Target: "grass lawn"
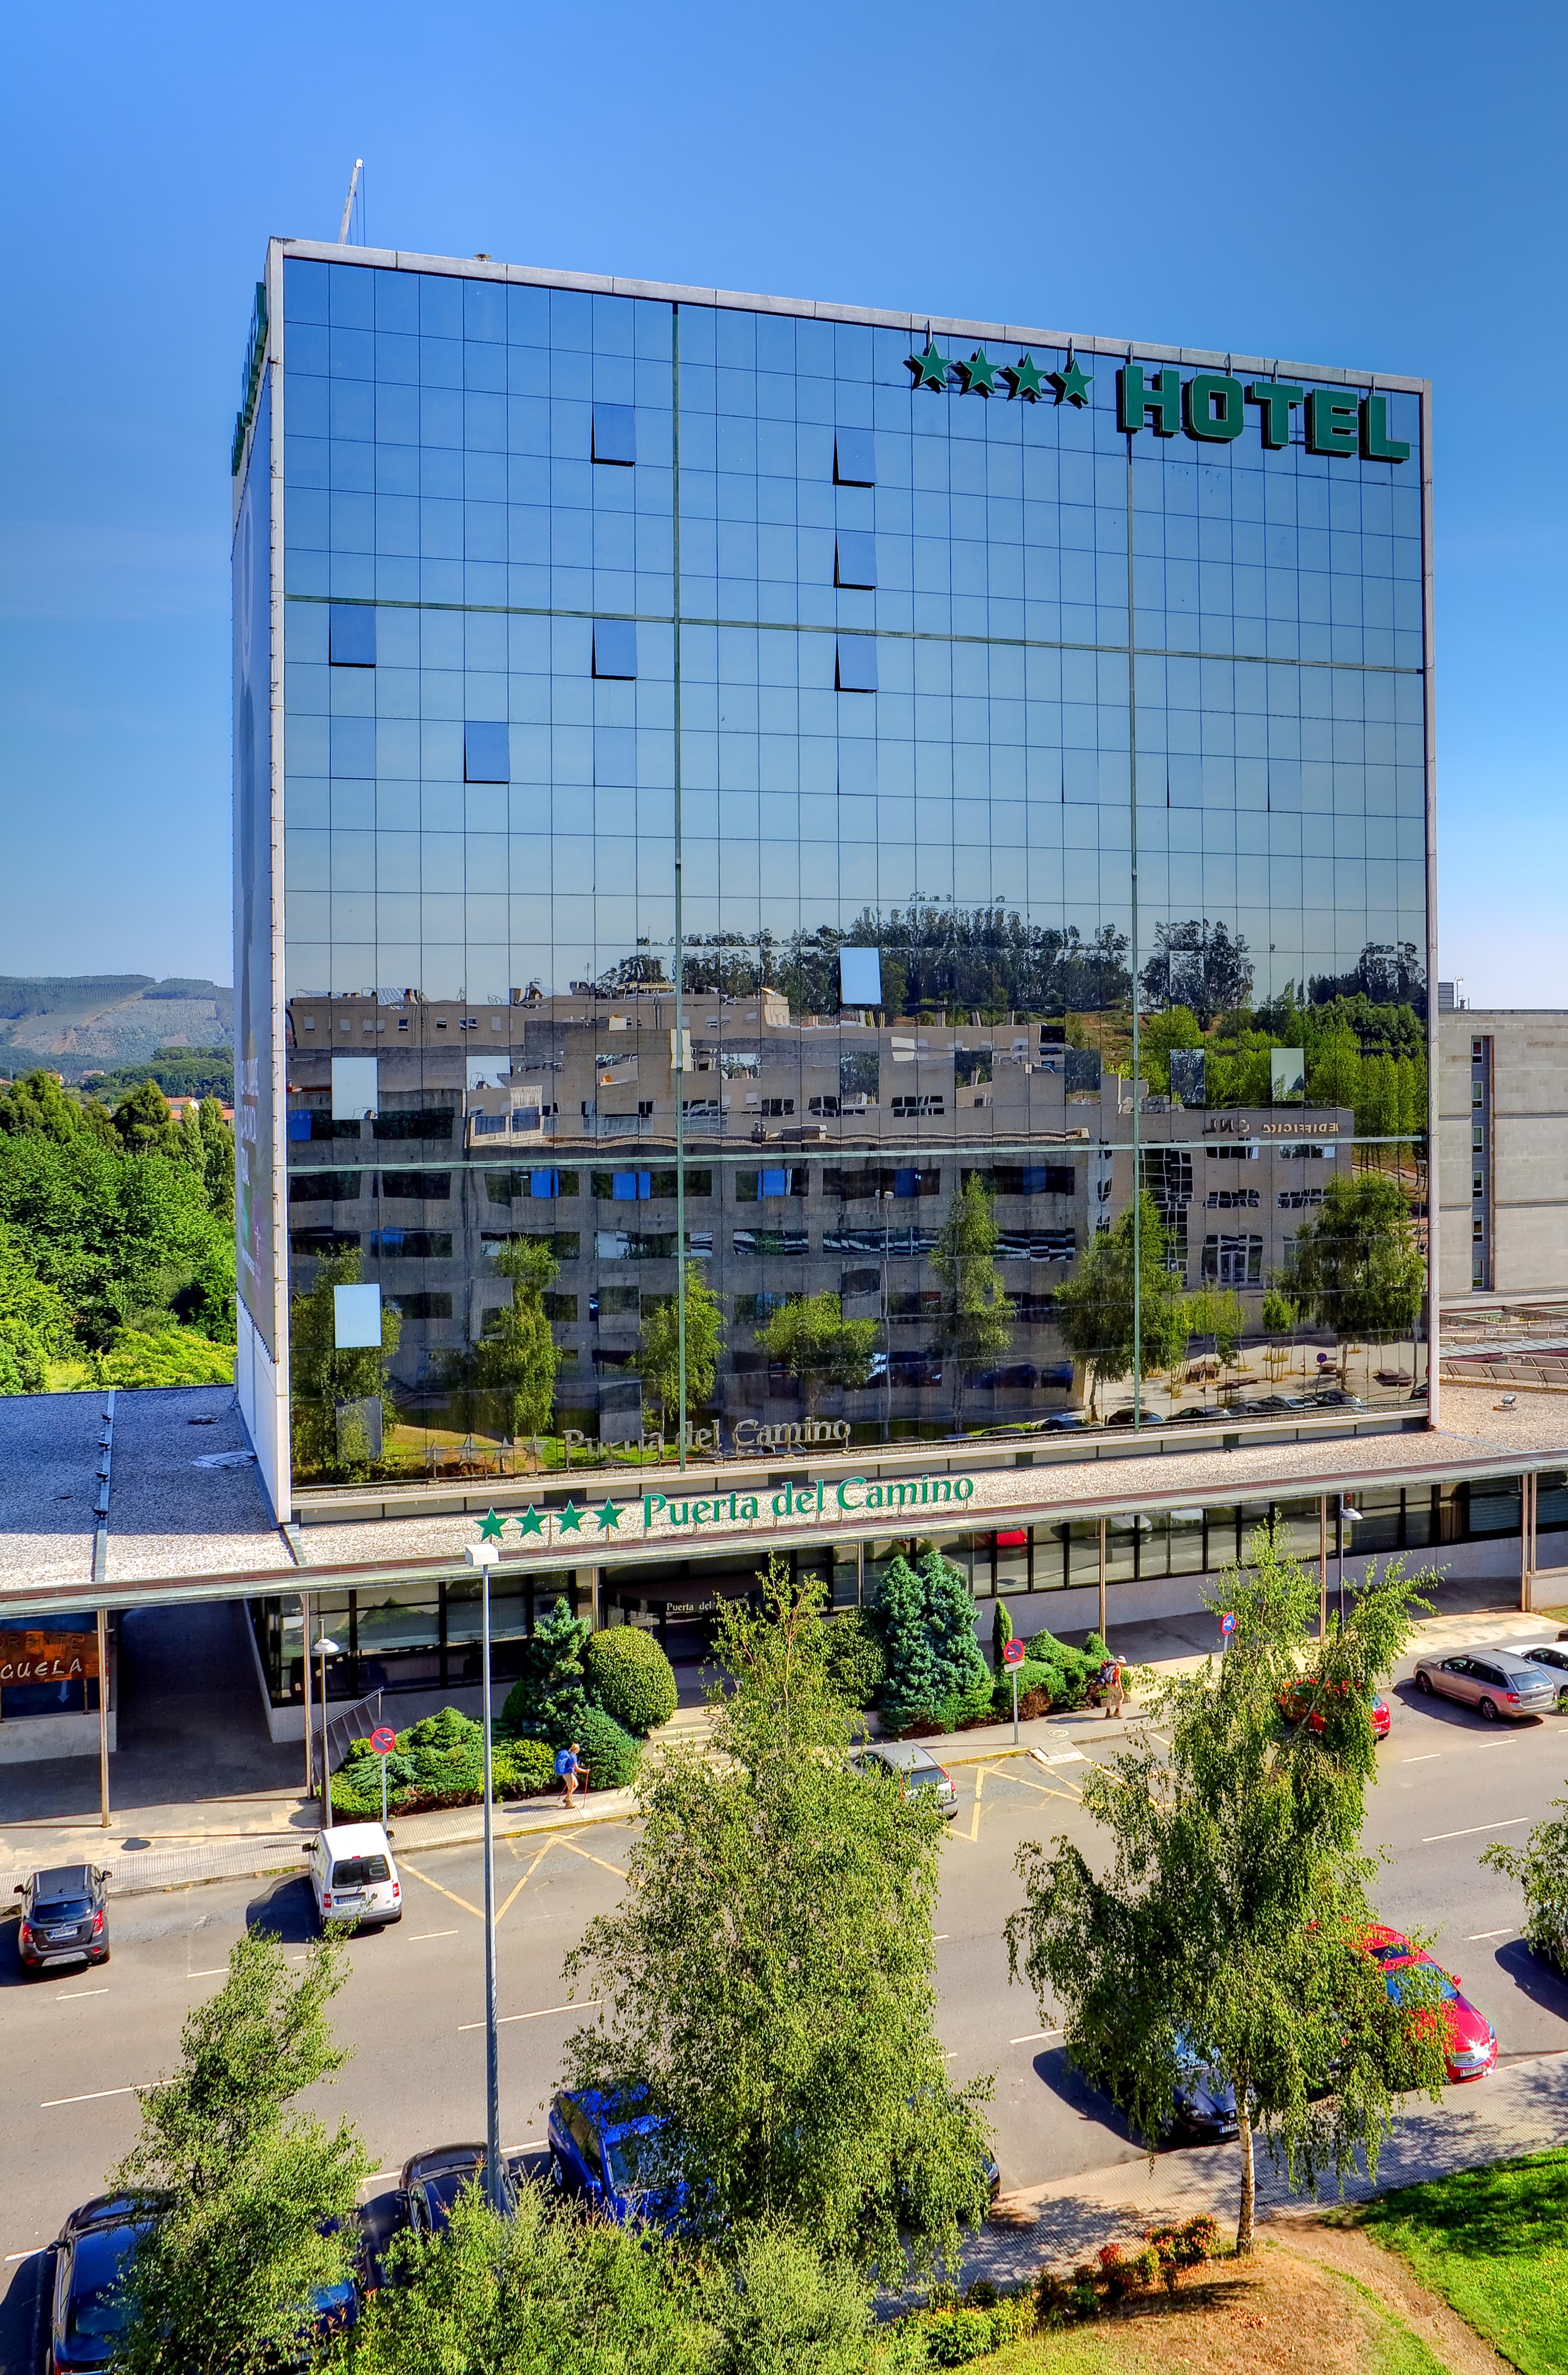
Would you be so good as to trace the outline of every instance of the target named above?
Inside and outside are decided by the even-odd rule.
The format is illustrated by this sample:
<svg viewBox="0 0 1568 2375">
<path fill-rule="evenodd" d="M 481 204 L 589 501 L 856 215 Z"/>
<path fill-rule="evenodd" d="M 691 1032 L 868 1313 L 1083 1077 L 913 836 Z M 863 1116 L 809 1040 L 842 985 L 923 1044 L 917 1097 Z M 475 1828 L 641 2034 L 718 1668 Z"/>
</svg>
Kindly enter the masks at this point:
<svg viewBox="0 0 1568 2375">
<path fill-rule="evenodd" d="M 1247 2262 L 1220 2262 L 1192 2273 L 1171 2301 L 1159 2292 L 1140 2297 L 1131 2313 L 1020 2343 L 972 2364 L 977 2375 L 1227 2375 L 1227 2370 L 1245 2369 L 1248 2375 L 1445 2375 L 1444 2364 L 1417 2334 L 1353 2277 L 1265 2241 Z"/>
<path fill-rule="evenodd" d="M 1561 2150 L 1460 2173 L 1430 2183 L 1391 2192 L 1368 2205 L 1361 2216 L 1365 2232 L 1403 2259 L 1418 2280 L 1443 2299 L 1527 2375 L 1560 2375 L 1568 2369 L 1568 2150 Z"/>
</svg>

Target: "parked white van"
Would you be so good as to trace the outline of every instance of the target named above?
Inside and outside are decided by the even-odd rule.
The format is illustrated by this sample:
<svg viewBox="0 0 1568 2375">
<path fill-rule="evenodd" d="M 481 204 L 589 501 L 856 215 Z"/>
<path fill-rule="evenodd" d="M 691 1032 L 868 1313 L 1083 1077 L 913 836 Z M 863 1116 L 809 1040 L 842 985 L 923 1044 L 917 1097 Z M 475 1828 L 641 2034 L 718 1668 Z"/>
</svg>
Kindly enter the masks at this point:
<svg viewBox="0 0 1568 2375">
<path fill-rule="evenodd" d="M 401 1887 L 386 1832 L 378 1823 L 357 1823 L 323 1829 L 316 1837 L 310 1853 L 308 1871 L 319 1921 L 324 1931 L 330 1922 L 352 1920 L 363 1928 L 384 1926 L 402 1920 Z"/>
</svg>

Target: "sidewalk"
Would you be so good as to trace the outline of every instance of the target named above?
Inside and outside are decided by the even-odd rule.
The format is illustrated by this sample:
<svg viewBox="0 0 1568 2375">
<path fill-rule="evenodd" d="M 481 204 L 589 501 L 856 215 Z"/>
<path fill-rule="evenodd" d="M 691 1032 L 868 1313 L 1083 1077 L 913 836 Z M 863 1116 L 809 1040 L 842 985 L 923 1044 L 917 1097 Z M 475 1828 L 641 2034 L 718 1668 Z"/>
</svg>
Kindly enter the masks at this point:
<svg viewBox="0 0 1568 2375">
<path fill-rule="evenodd" d="M 1208 2212 L 1232 2233 L 1241 2192 L 1238 2144 L 1179 2149 L 1064 2179 L 999 2198 L 988 2224 L 964 2254 L 965 2277 L 985 2276 L 997 2283 L 1020 2283 L 1043 2265 L 1081 2262 L 1106 2241 L 1138 2239 L 1147 2226 Z M 1568 2051 L 1522 2057 L 1479 2082 L 1445 2087 L 1439 2104 L 1419 2097 L 1398 2120 L 1380 2158 L 1375 2186 L 1362 2172 L 1346 2180 L 1346 2199 L 1358 2202 L 1396 2186 L 1422 2182 L 1467 2168 L 1568 2144 Z M 1331 2176 L 1318 2202 L 1290 2188 L 1260 2143 L 1256 2158 L 1258 2217 L 1303 2215 L 1338 2200 Z"/>
<path fill-rule="evenodd" d="M 121 1895 L 288 1867 L 301 1859 L 319 1823 L 319 1801 L 294 1789 L 274 1788 L 117 1809 L 107 1832 L 84 1810 L 57 1821 L 28 1817 L 0 1826 L 0 1877 L 74 1860 L 102 1861 L 115 1872 L 110 1893 Z M 1087 1707 L 1020 1721 L 1016 1749 L 1011 1719 L 919 1743 L 942 1764 L 964 1766 L 1037 1751 L 1064 1761 L 1120 1741 L 1138 1716 L 1137 1703 L 1128 1700 L 1126 1719 L 1115 1722 Z M 1199 1614 L 1118 1627 L 1114 1647 L 1127 1662 L 1150 1668 L 1157 1678 L 1196 1671 L 1218 1646 L 1212 1618 Z M 1419 1625 L 1417 1643 L 1395 1669 L 1395 1679 L 1408 1677 L 1417 1655 L 1466 1643 L 1524 1638 L 1550 1640 L 1559 1629 L 1555 1619 L 1510 1608 L 1439 1613 Z M 582 1814 L 561 1814 L 552 1796 L 496 1808 L 496 1836 L 516 1836 L 570 1820 L 622 1820 L 634 1810 L 631 1791 L 592 1794 Z M 482 1835 L 482 1810 L 476 1806 L 393 1819 L 393 1844 L 407 1851 L 475 1843 Z M 654 1738 L 653 1745 L 706 1740 L 713 1719 L 707 1707 L 686 1706 Z M 156 1769 L 159 1785 L 171 1779 L 167 1748 Z M 17 1766 L 4 1770 L 8 1787 L 30 1769 Z M 874 1714 L 868 1727 L 874 1738 L 879 1730 Z"/>
</svg>

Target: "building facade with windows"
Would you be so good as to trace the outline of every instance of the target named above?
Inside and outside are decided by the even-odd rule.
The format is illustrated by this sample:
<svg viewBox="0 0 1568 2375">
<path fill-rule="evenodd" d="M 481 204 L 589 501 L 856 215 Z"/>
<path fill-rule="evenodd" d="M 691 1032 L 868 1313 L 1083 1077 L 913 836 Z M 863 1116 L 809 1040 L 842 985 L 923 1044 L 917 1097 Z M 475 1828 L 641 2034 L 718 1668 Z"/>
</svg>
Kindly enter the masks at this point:
<svg viewBox="0 0 1568 2375">
<path fill-rule="evenodd" d="M 1445 1220 L 1441 1285 L 1444 1299 L 1568 1295 L 1568 1016 L 1562 1010 L 1505 1010 L 1456 1007 L 1444 1012 L 1438 1026 L 1441 1135 L 1440 1199 Z"/>
<path fill-rule="evenodd" d="M 660 1471 L 679 1451 L 718 1461 L 812 1445 L 836 1457 L 1102 1425 L 1308 1429 L 1325 1417 L 1397 1415 L 1425 1374 L 1432 778 L 1428 389 L 1412 380 L 471 263 L 275 240 L 257 289 L 233 448 L 241 1404 L 277 1514 L 367 1483 L 413 1504 L 465 1483 Z"/>
</svg>

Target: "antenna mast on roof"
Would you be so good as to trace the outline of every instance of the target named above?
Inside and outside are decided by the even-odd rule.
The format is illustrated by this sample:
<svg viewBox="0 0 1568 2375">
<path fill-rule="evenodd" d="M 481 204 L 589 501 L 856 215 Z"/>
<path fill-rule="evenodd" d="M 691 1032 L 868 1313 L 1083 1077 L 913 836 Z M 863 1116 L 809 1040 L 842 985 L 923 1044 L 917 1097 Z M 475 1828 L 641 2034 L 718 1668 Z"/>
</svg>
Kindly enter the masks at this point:
<svg viewBox="0 0 1568 2375">
<path fill-rule="evenodd" d="M 347 243 L 351 214 L 363 162 L 363 159 L 356 159 L 342 215 L 337 240 L 338 244 Z"/>
</svg>

